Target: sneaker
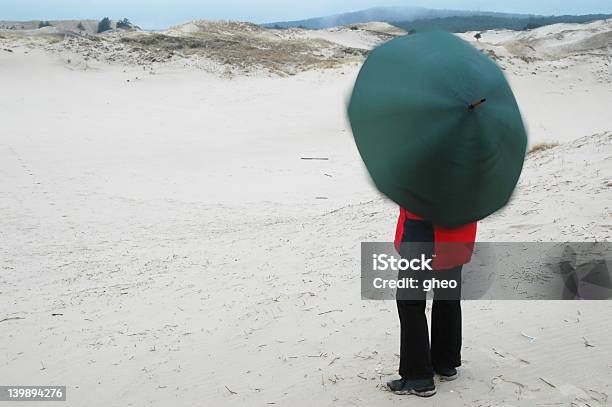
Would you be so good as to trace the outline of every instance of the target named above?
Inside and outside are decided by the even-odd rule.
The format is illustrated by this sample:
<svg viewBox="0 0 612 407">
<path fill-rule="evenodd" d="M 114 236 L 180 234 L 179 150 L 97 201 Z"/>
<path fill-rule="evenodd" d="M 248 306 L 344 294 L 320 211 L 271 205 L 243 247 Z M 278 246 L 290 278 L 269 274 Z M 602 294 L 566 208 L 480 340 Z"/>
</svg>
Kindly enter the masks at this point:
<svg viewBox="0 0 612 407">
<path fill-rule="evenodd" d="M 410 380 L 402 378 L 387 382 L 388 389 L 394 393 L 400 395 L 404 395 L 413 394 L 422 397 L 429 397 L 436 394 L 436 388 L 433 379 L 420 379 Z"/>
<path fill-rule="evenodd" d="M 435 368 L 435 373 L 439 375 L 440 380 L 445 381 L 450 381 L 454 380 L 458 377 L 458 373 L 455 367 L 447 367 L 445 368 Z"/>
</svg>

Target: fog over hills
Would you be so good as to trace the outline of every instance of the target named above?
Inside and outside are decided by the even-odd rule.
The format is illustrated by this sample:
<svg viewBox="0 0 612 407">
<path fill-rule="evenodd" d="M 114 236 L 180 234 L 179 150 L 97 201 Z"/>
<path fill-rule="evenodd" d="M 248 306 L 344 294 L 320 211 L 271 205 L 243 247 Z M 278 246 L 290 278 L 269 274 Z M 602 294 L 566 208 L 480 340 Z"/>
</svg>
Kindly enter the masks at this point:
<svg viewBox="0 0 612 407">
<path fill-rule="evenodd" d="M 476 15 L 512 18 L 524 18 L 526 19 L 534 15 L 528 14 L 500 13 L 501 12 L 433 9 L 418 7 L 378 7 L 363 10 L 301 20 L 274 22 L 263 24 L 267 27 L 285 28 L 298 27 L 312 29 L 330 28 L 335 26 L 376 21 L 388 22 L 401 21 L 413 21 L 418 19 L 450 17 L 457 16 L 472 16 Z"/>
</svg>

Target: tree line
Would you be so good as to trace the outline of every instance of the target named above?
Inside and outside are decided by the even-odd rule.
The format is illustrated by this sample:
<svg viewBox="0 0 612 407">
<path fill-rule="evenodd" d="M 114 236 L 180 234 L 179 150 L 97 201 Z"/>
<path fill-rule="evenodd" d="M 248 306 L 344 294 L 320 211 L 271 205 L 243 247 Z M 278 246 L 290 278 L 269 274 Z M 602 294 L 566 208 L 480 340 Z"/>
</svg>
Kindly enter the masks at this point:
<svg viewBox="0 0 612 407">
<path fill-rule="evenodd" d="M 562 23 L 583 23 L 610 18 L 612 14 L 591 14 L 576 16 L 571 15 L 557 16 L 532 16 L 527 18 L 513 17 L 483 16 L 458 16 L 438 18 L 429 18 L 412 21 L 408 21 L 392 22 L 392 24 L 407 31 L 416 31 L 424 29 L 441 29 L 452 32 L 480 31 L 496 29 L 528 30 L 551 24 Z"/>
</svg>

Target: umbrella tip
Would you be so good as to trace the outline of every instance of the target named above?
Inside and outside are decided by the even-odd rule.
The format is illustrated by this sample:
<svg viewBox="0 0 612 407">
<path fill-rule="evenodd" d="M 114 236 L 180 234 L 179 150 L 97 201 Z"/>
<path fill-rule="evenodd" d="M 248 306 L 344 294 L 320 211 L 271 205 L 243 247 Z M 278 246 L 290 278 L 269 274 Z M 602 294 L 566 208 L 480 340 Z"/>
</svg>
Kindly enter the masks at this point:
<svg viewBox="0 0 612 407">
<path fill-rule="evenodd" d="M 482 99 L 477 100 L 468 105 L 468 110 L 472 110 L 486 101 L 486 98 L 482 98 Z"/>
</svg>

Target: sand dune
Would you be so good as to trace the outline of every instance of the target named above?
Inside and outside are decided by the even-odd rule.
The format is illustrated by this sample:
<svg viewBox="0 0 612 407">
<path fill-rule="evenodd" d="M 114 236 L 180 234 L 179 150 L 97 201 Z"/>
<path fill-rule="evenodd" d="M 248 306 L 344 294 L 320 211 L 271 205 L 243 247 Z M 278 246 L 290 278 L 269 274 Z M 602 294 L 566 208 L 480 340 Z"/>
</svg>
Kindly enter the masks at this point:
<svg viewBox="0 0 612 407">
<path fill-rule="evenodd" d="M 251 23 L 198 20 L 179 25 L 162 31 L 116 30 L 94 35 L 82 35 L 56 27 L 46 27 L 34 30 L 0 30 L 0 36 L 8 38 L 10 43 L 22 43 L 27 46 L 49 50 L 63 56 L 70 54 L 72 63 L 82 69 L 89 69 L 92 62 L 98 61 L 116 64 L 143 66 L 149 68 L 156 63 L 202 69 L 211 72 L 227 74 L 256 74 L 261 71 L 269 74 L 285 76 L 308 70 L 332 68 L 347 64 L 360 62 L 368 49 L 394 36 L 401 35 L 403 31 L 384 24 L 355 26 L 332 31 L 324 30 L 314 35 L 303 29 L 280 30 L 266 29 Z M 345 33 L 349 30 L 355 39 L 351 40 Z M 371 31 L 369 27 L 375 27 L 378 31 Z"/>
<path fill-rule="evenodd" d="M 0 99 L 3 115 L 0 142 L 0 355 L 0 376 L 18 384 L 67 384 L 69 406 L 144 405 L 404 405 L 529 406 L 540 405 L 609 406 L 612 392 L 612 341 L 608 332 L 610 302 L 464 302 L 465 349 L 461 379 L 440 386 L 438 396 L 424 401 L 390 395 L 381 385 L 397 371 L 398 323 L 394 303 L 359 300 L 359 241 L 392 239 L 397 208 L 379 195 L 369 183 L 345 121 L 344 102 L 364 55 L 346 50 L 365 50 L 386 38 L 385 27 L 341 28 L 313 32 L 268 30 L 232 24 L 189 23 L 161 33 L 108 33 L 95 38 L 46 39 L 0 32 L 0 86 L 8 97 Z M 495 51 L 514 88 L 530 130 L 531 143 L 556 142 L 556 146 L 529 154 L 517 192 L 508 207 L 481 223 L 479 241 L 571 241 L 610 240 L 612 208 L 612 129 L 609 49 L 584 50 L 585 40 L 609 33 L 609 21 L 593 26 L 550 27 L 526 33 L 486 32 L 476 46 Z M 170 59 L 148 61 L 171 51 L 135 43 L 155 35 L 198 41 L 227 41 L 237 31 L 239 47 L 281 43 L 283 47 L 306 47 L 304 60 L 291 55 L 272 71 L 256 62 L 262 56 L 254 52 L 243 69 L 231 62 L 232 76 L 214 55 L 177 49 Z M 507 45 L 523 40 L 551 51 L 534 61 Z M 572 31 L 578 45 L 561 58 L 553 40 L 556 32 Z M 323 50 L 337 50 L 341 56 L 313 56 Z M 287 78 L 286 67 L 299 64 Z"/>
<path fill-rule="evenodd" d="M 582 24 L 557 24 L 540 27 L 532 30 L 518 32 L 506 30 L 492 31 L 484 31 L 482 41 L 506 48 L 513 56 L 552 60 L 583 55 L 587 53 L 604 56 L 609 56 L 612 42 L 612 19 Z M 468 38 L 473 37 L 474 31 L 462 35 Z"/>
</svg>

